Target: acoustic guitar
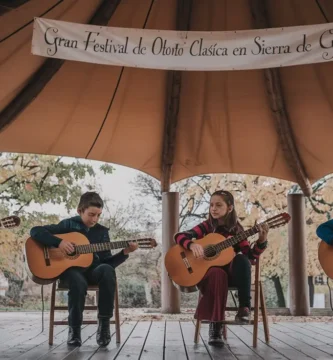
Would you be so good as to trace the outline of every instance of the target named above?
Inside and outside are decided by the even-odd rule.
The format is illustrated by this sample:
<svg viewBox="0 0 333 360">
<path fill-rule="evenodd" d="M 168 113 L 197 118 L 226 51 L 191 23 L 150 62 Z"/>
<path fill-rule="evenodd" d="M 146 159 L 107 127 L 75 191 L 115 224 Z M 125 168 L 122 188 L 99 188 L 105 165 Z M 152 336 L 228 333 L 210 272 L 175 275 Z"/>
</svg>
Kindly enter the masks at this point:
<svg viewBox="0 0 333 360">
<path fill-rule="evenodd" d="M 195 258 L 192 251 L 185 249 L 179 245 L 173 246 L 167 253 L 165 257 L 165 266 L 170 278 L 176 286 L 180 287 L 183 292 L 187 288 L 195 288 L 198 283 L 202 280 L 209 268 L 216 266 L 224 266 L 231 262 L 235 255 L 233 246 L 245 239 L 259 232 L 258 224 L 255 226 L 234 236 L 226 238 L 219 234 L 213 233 L 209 234 L 201 239 L 195 240 L 195 244 L 201 244 L 204 249 L 204 258 Z M 290 221 L 291 217 L 288 213 L 282 213 L 264 221 L 271 228 L 276 228 L 286 224 Z"/>
<path fill-rule="evenodd" d="M 102 251 L 126 248 L 129 242 L 136 242 L 141 249 L 150 249 L 157 246 L 156 240 L 148 238 L 124 241 L 115 241 L 103 243 L 99 243 L 91 244 L 87 238 L 82 233 L 75 232 L 64 234 L 55 234 L 59 238 L 71 242 L 75 249 L 73 253 L 69 254 L 65 254 L 58 248 L 45 246 L 30 237 L 26 242 L 25 247 L 25 251 L 26 263 L 28 267 L 28 271 L 31 278 L 35 283 L 43 285 L 50 284 L 60 277 L 64 271 L 73 266 L 85 268 L 89 267 L 93 261 L 93 253 Z"/>
<path fill-rule="evenodd" d="M 8 217 L 7 217 L 0 219 L 0 229 L 10 229 L 19 226 L 21 221 L 19 217 L 15 216 L 10 216 Z"/>
<path fill-rule="evenodd" d="M 333 246 L 326 243 L 326 242 L 322 241 L 319 243 L 318 254 L 318 258 L 319 262 L 328 278 L 333 279 Z"/>
</svg>

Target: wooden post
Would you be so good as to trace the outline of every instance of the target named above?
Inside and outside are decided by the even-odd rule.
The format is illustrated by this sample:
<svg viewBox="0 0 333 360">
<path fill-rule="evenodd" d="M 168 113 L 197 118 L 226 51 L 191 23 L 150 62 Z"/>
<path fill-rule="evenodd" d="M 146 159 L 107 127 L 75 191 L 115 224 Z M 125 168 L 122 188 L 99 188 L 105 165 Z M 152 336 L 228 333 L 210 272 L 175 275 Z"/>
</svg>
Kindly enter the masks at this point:
<svg viewBox="0 0 333 360">
<path fill-rule="evenodd" d="M 258 330 L 259 314 L 259 295 L 260 287 L 259 289 L 260 273 L 260 259 L 258 258 L 256 262 L 255 275 L 255 281 L 254 285 L 255 291 L 255 295 L 254 314 L 254 318 L 253 337 L 253 348 L 257 347 Z"/>
<path fill-rule="evenodd" d="M 303 194 L 288 194 L 288 211 L 291 216 L 291 220 L 288 226 L 289 250 L 289 282 L 290 288 L 289 297 L 289 303 L 291 315 L 296 316 L 307 316 L 310 314 L 309 297 L 309 293 L 307 277 L 306 239 L 305 232 L 305 203 Z"/>
<path fill-rule="evenodd" d="M 174 161 L 180 99 L 182 78 L 182 71 L 169 71 L 167 83 L 167 96 L 165 116 L 165 121 L 161 167 L 162 178 L 161 179 L 162 201 L 162 232 L 163 254 L 161 288 L 162 313 L 180 313 L 180 294 L 178 289 L 174 287 L 167 274 L 164 264 L 164 256 L 171 246 L 174 245 L 173 236 L 178 230 L 179 224 L 179 194 L 175 192 L 169 192 L 170 188 L 172 168 Z M 190 27 L 192 0 L 177 0 L 176 30 L 180 31 L 188 31 Z"/>
<path fill-rule="evenodd" d="M 56 288 L 57 284 L 55 280 L 52 285 L 51 296 L 50 316 L 49 325 L 49 345 L 53 345 L 54 329 L 54 320 L 55 302 Z"/>
<path fill-rule="evenodd" d="M 169 278 L 164 263 L 164 256 L 171 246 L 175 245 L 173 238 L 174 234 L 178 232 L 179 222 L 179 192 L 163 192 L 162 197 L 162 268 L 161 291 L 161 297 L 162 313 L 180 313 L 180 292 L 173 284 Z"/>
</svg>

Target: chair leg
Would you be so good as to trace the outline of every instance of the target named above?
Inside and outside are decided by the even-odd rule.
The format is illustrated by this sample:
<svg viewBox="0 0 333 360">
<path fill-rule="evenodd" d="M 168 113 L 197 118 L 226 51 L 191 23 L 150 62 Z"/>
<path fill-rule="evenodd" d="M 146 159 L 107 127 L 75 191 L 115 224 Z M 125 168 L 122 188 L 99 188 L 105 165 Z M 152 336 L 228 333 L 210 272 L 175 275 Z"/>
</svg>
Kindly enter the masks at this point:
<svg viewBox="0 0 333 360">
<path fill-rule="evenodd" d="M 235 307 L 238 308 L 238 305 L 232 290 L 229 290 L 230 295 L 231 294 Z"/>
<path fill-rule="evenodd" d="M 119 307 L 118 292 L 118 288 L 117 283 L 116 281 L 115 296 L 115 302 L 114 300 L 115 308 L 115 319 L 116 337 L 116 343 L 120 343 L 121 342 L 120 325 Z"/>
<path fill-rule="evenodd" d="M 99 301 L 99 290 L 96 290 L 96 304 L 95 304 L 97 308 L 97 319 L 98 317 L 99 306 L 98 308 Z"/>
<path fill-rule="evenodd" d="M 54 323 L 54 314 L 55 300 L 56 286 L 56 282 L 53 282 L 52 286 L 51 295 L 50 313 L 49 326 L 49 345 L 53 345 L 53 341 Z"/>
<path fill-rule="evenodd" d="M 259 311 L 259 259 L 257 259 L 257 261 L 255 273 L 255 295 L 254 314 L 254 320 L 253 339 L 253 347 L 256 347 L 257 345 L 258 331 Z"/>
<path fill-rule="evenodd" d="M 223 324 L 223 328 L 222 333 L 224 341 L 225 340 L 227 340 L 227 325 L 225 324 Z"/>
<path fill-rule="evenodd" d="M 196 320 L 195 333 L 194 338 L 194 342 L 197 344 L 199 341 L 199 337 L 201 325 L 201 321 L 200 320 Z"/>
<path fill-rule="evenodd" d="M 267 315 L 266 306 L 263 289 L 262 283 L 260 280 L 259 284 L 260 296 L 260 300 L 261 310 L 263 322 L 265 338 L 266 343 L 270 342 L 269 341 L 270 336 L 269 333 L 268 320 Z"/>
</svg>

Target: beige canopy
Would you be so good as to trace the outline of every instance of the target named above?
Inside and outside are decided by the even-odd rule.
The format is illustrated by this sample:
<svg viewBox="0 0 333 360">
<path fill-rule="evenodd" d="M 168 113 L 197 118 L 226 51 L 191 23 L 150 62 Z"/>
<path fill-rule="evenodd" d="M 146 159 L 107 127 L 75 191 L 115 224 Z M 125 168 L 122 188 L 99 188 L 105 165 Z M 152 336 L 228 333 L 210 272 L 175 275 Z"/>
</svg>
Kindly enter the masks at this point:
<svg viewBox="0 0 333 360">
<path fill-rule="evenodd" d="M 74 22 L 125 27 L 172 30 L 181 29 L 217 31 L 316 24 L 333 21 L 333 3 L 329 0 L 135 0 L 29 0 L 1 0 L 0 8 L 0 151 L 63 155 L 98 160 L 120 164 L 140 170 L 164 181 L 164 189 L 172 182 L 201 173 L 241 173 L 265 175 L 298 182 L 306 194 L 310 193 L 309 184 L 333 171 L 332 150 L 333 118 L 333 62 L 328 63 L 263 70 L 216 72 L 179 72 L 117 67 L 51 59 L 30 55 L 34 16 Z"/>
</svg>

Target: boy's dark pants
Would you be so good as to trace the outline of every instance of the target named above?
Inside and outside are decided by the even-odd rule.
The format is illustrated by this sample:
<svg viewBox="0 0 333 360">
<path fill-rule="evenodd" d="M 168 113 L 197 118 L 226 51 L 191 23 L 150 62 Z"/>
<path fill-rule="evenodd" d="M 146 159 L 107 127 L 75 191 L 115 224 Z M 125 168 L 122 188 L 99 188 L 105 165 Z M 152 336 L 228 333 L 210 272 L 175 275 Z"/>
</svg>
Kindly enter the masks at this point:
<svg viewBox="0 0 333 360">
<path fill-rule="evenodd" d="M 69 315 L 68 320 L 69 326 L 74 327 L 82 325 L 84 305 L 87 292 L 88 285 L 99 285 L 98 316 L 100 318 L 112 318 L 113 314 L 114 300 L 116 281 L 116 276 L 114 268 L 111 265 L 105 264 L 93 265 L 87 269 L 85 269 L 74 267 L 70 268 L 63 273 L 60 279 L 69 287 L 68 298 L 68 305 Z"/>
</svg>

